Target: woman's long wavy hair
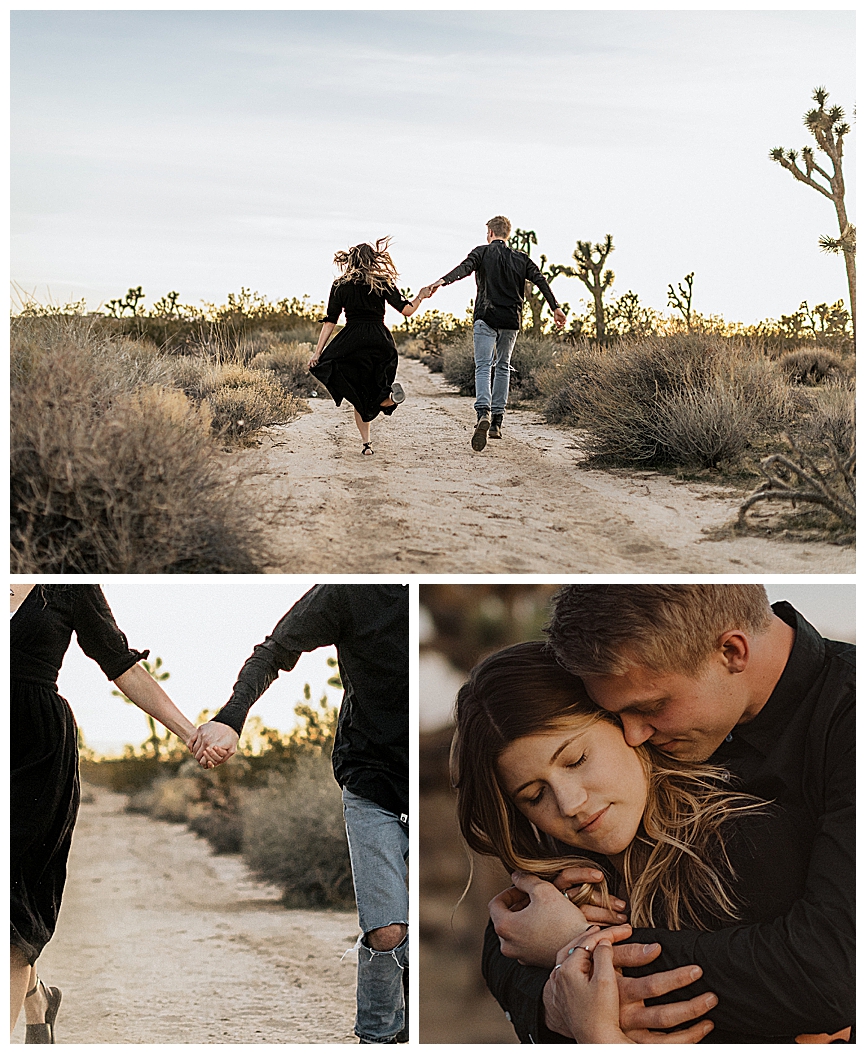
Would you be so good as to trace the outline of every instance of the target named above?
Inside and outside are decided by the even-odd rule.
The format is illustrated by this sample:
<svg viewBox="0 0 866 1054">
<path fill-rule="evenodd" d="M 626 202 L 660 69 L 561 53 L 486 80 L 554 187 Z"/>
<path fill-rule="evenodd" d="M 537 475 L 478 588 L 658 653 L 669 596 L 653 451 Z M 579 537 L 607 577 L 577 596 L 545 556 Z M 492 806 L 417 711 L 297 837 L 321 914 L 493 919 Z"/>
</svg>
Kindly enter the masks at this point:
<svg viewBox="0 0 866 1054">
<path fill-rule="evenodd" d="M 570 726 L 607 721 L 621 728 L 618 719 L 593 705 L 580 680 L 560 667 L 543 642 L 529 642 L 506 648 L 477 665 L 457 695 L 456 726 L 451 755 L 452 781 L 458 793 L 457 810 L 461 832 L 471 850 L 498 857 L 509 871 L 522 870 L 551 879 L 566 866 L 577 864 L 597 868 L 597 863 L 576 853 L 564 857 L 562 845 L 538 829 L 519 811 L 501 787 L 497 762 L 506 746 L 523 737 Z M 640 828 L 624 855 L 623 874 L 634 926 L 660 926 L 671 929 L 694 928 L 705 930 L 738 919 L 738 903 L 731 889 L 735 875 L 725 848 L 724 824 L 736 813 L 758 809 L 767 802 L 729 790 L 725 769 L 704 763 L 678 762 L 645 744 L 634 749 L 647 775 L 648 793 Z M 586 885 L 572 898 L 576 904 L 586 902 L 594 887 Z"/>
<path fill-rule="evenodd" d="M 341 269 L 341 275 L 337 280 L 337 284 L 353 282 L 368 285 L 373 292 L 382 293 L 388 286 L 396 284 L 398 273 L 388 250 L 391 241 L 390 236 L 376 240 L 375 247 L 365 242 L 354 246 L 345 251 L 339 251 L 335 254 L 334 263 Z"/>
</svg>

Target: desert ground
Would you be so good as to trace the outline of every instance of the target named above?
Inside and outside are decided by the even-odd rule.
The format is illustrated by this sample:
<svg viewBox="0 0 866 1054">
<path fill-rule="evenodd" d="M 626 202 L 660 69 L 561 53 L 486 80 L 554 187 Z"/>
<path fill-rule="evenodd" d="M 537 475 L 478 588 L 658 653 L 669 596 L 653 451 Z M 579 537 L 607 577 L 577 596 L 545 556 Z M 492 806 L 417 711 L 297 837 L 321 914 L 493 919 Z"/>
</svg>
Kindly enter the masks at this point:
<svg viewBox="0 0 866 1054">
<path fill-rule="evenodd" d="M 286 425 L 269 429 L 260 447 L 226 457 L 242 482 L 243 500 L 262 519 L 271 556 L 268 572 L 442 574 L 467 573 L 602 573 L 789 574 L 854 573 L 854 548 L 774 537 L 712 536 L 733 522 L 742 497 L 727 488 L 649 472 L 586 470 L 576 433 L 547 424 L 536 411 L 519 409 L 507 412 L 502 438 L 477 454 L 469 448 L 474 420 L 473 403 L 415 360 L 401 359 L 398 375 L 408 397 L 391 418 L 380 418 L 372 424 L 373 457 L 363 457 L 350 406 L 335 407 L 331 399 L 309 399 L 313 411 Z"/>
<path fill-rule="evenodd" d="M 213 856 L 206 843 L 184 827 L 125 813 L 123 795 L 87 787 L 70 858 L 69 876 L 56 934 L 39 960 L 40 977 L 64 992 L 56 1027 L 57 1043 L 235 1043 L 353 1043 L 356 919 L 355 913 L 285 909 L 279 902 L 279 890 L 255 881 L 237 856 Z M 12 1042 L 24 1043 L 23 1013 Z"/>
</svg>

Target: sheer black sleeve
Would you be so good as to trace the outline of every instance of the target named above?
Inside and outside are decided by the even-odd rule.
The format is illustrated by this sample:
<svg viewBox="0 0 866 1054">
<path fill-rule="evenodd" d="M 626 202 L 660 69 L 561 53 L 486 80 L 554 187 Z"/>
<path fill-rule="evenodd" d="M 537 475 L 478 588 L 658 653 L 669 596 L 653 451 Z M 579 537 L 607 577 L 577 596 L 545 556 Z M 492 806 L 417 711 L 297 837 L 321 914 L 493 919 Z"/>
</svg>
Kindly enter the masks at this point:
<svg viewBox="0 0 866 1054">
<path fill-rule="evenodd" d="M 392 285 L 386 288 L 384 292 L 385 300 L 396 310 L 402 313 L 404 307 L 412 302 L 404 298 L 397 288 Z"/>
<path fill-rule="evenodd" d="M 331 288 L 326 314 L 321 322 L 329 322 L 336 325 L 344 306 L 344 298 L 343 293 L 346 285 L 335 282 Z"/>
<path fill-rule="evenodd" d="M 72 620 L 78 642 L 85 654 L 96 661 L 109 680 L 115 680 L 142 659 L 148 657 L 149 651 L 138 651 L 130 648 L 126 636 L 117 625 L 101 588 L 94 585 L 77 585 L 72 588 L 73 601 Z"/>
</svg>

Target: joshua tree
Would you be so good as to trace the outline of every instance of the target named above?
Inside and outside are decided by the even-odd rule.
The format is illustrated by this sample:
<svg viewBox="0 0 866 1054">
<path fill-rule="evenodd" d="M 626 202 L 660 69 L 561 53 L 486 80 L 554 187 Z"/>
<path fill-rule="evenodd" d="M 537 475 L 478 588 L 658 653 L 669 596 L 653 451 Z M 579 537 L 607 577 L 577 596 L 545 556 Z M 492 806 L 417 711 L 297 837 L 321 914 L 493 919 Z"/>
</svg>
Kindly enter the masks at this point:
<svg viewBox="0 0 866 1054">
<path fill-rule="evenodd" d="M 677 286 L 678 292 L 674 290 L 673 284 L 668 285 L 668 305 L 678 310 L 682 314 L 687 326 L 688 331 L 691 327 L 692 285 L 693 287 L 694 271 L 684 277 L 685 286 L 679 282 Z"/>
<path fill-rule="evenodd" d="M 138 287 L 130 288 L 123 300 L 118 299 L 110 300 L 106 306 L 105 310 L 110 314 L 121 318 L 127 309 L 133 317 L 139 314 L 139 302 L 145 298 L 141 286 Z"/>
<path fill-rule="evenodd" d="M 845 205 L 845 188 L 842 169 L 843 139 L 851 128 L 844 120 L 844 111 L 839 105 L 825 110 L 828 93 L 824 87 L 817 87 L 811 96 L 818 105 L 804 114 L 804 123 L 814 137 L 818 147 L 832 162 L 832 173 L 829 173 L 816 162 L 812 147 L 806 146 L 800 151 L 778 147 L 772 149 L 769 156 L 793 174 L 794 178 L 807 184 L 832 201 L 836 210 L 840 237 L 823 236 L 818 244 L 827 251 L 842 252 L 845 258 L 852 322 L 855 326 L 855 230 L 848 220 Z M 802 169 L 797 163 L 800 156 L 803 163 Z"/>
<path fill-rule="evenodd" d="M 607 258 L 614 249 L 612 236 L 607 234 L 604 243 L 598 243 L 593 247 L 590 242 L 578 241 L 573 256 L 577 264 L 576 275 L 593 294 L 595 309 L 596 338 L 601 344 L 605 337 L 605 314 L 603 300 L 604 292 L 611 287 L 614 280 L 614 273 L 608 269 L 602 273 Z M 597 259 L 592 258 L 597 253 Z"/>
</svg>

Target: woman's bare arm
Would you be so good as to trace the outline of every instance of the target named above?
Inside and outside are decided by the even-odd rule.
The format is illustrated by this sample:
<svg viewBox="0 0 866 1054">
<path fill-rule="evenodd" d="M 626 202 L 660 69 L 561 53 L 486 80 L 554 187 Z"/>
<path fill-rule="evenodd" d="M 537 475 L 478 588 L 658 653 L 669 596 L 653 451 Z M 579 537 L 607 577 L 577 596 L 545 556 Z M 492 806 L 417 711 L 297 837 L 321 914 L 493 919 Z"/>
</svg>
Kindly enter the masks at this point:
<svg viewBox="0 0 866 1054">
<path fill-rule="evenodd" d="M 335 327 L 335 323 L 326 320 L 322 325 L 315 352 L 309 361 L 308 366 L 312 366 L 317 364 L 323 350 Z"/>
<path fill-rule="evenodd" d="M 196 730 L 196 726 L 185 717 L 159 685 L 141 665 L 136 664 L 113 681 L 120 691 L 136 705 L 177 735 L 187 744 Z"/>
</svg>

